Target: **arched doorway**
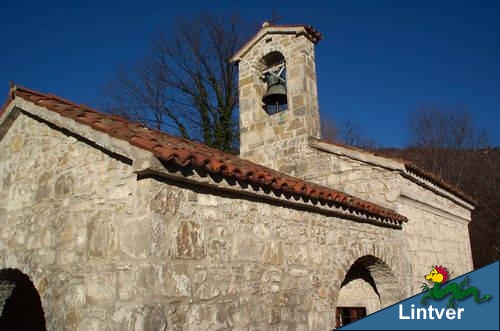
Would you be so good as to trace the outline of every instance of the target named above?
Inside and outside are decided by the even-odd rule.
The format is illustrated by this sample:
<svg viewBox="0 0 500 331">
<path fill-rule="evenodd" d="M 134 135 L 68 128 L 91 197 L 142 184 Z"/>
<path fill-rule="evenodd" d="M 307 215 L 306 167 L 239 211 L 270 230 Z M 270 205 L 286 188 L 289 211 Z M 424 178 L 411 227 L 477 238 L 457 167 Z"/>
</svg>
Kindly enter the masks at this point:
<svg viewBox="0 0 500 331">
<path fill-rule="evenodd" d="M 0 330 L 19 331 L 23 330 L 45 331 L 46 329 L 44 313 L 38 292 L 28 276 L 17 269 L 1 269 L 0 274 Z"/>
<path fill-rule="evenodd" d="M 351 266 L 342 282 L 337 301 L 336 320 L 336 326 L 339 327 L 345 325 L 388 306 L 401 300 L 401 289 L 397 277 L 388 265 L 380 259 L 372 255 L 368 255 L 357 259 Z"/>
</svg>

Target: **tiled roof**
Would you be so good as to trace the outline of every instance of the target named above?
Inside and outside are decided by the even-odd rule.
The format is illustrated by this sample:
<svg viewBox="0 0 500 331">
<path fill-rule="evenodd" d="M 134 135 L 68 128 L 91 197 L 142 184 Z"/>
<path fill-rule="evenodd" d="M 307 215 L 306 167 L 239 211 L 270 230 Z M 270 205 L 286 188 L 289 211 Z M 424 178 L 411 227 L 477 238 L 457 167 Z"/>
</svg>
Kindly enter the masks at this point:
<svg viewBox="0 0 500 331">
<path fill-rule="evenodd" d="M 244 182 L 260 187 L 266 192 L 274 191 L 275 193 L 289 195 L 301 198 L 305 201 L 317 201 L 328 206 L 340 208 L 347 210 L 397 226 L 408 219 L 391 210 L 338 191 L 287 175 L 255 163 L 198 143 L 177 137 L 158 131 L 149 129 L 139 124 L 133 123 L 119 117 L 107 115 L 91 109 L 85 106 L 76 104 L 51 94 L 45 94 L 25 88 L 16 87 L 11 89 L 7 103 L 0 112 L 1 117 L 9 102 L 16 98 L 21 98 L 80 123 L 119 139 L 127 141 L 133 145 L 153 153 L 157 158 L 166 162 L 171 162 L 180 167 L 194 167 L 209 173 L 220 175 L 228 179 Z"/>
<path fill-rule="evenodd" d="M 417 164 L 411 161 L 406 160 L 395 156 L 389 156 L 386 154 L 375 151 L 366 150 L 340 143 L 327 140 L 322 140 L 322 142 L 366 154 L 369 154 L 378 157 L 393 160 L 402 164 L 408 172 L 412 173 L 418 176 L 451 193 L 468 203 L 473 205 L 478 204 L 476 200 L 455 186 L 445 181 L 441 177 L 434 173 L 430 171 L 423 168 Z"/>
<path fill-rule="evenodd" d="M 271 26 L 279 28 L 292 28 L 303 27 L 311 38 L 317 43 L 323 39 L 323 35 L 316 29 L 310 25 L 305 25 L 297 24 L 295 25 L 269 25 Z"/>
</svg>

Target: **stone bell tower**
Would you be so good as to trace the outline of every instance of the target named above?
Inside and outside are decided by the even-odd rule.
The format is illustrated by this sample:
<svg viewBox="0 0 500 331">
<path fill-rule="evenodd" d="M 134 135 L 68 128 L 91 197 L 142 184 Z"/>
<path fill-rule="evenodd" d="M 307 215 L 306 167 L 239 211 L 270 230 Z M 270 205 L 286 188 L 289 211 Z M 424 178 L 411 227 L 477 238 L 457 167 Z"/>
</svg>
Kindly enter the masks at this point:
<svg viewBox="0 0 500 331">
<path fill-rule="evenodd" d="M 322 37 L 320 33 L 311 27 L 302 25 L 270 25 L 265 22 L 260 31 L 253 37 L 233 56 L 232 61 L 237 62 L 239 66 L 240 147 L 240 156 L 291 175 L 299 175 L 302 171 L 297 168 L 297 160 L 304 156 L 304 152 L 307 148 L 307 140 L 309 136 L 320 137 L 320 120 L 318 107 L 314 47 Z"/>
</svg>

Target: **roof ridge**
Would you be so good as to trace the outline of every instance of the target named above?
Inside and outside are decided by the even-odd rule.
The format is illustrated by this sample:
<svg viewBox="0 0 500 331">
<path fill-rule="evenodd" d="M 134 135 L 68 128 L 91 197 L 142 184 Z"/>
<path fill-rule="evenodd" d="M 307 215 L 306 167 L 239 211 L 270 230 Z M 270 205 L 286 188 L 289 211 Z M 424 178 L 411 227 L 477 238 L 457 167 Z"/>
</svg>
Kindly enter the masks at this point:
<svg viewBox="0 0 500 331">
<path fill-rule="evenodd" d="M 70 101 L 52 94 L 45 94 L 29 89 L 19 87 L 14 90 L 15 97 L 19 97 L 68 118 L 119 139 L 125 140 L 130 144 L 149 151 L 163 161 L 172 162 L 181 167 L 192 166 L 234 180 L 247 181 L 258 185 L 266 191 L 271 190 L 299 196 L 306 202 L 310 200 L 323 202 L 329 205 L 348 210 L 352 213 L 360 213 L 369 218 L 377 218 L 385 222 L 389 220 L 390 226 L 400 226 L 407 218 L 390 209 L 333 189 L 279 172 L 278 171 L 194 141 L 174 136 L 164 132 L 133 123 L 123 118 L 110 116 L 83 105 L 78 105 Z"/>
</svg>

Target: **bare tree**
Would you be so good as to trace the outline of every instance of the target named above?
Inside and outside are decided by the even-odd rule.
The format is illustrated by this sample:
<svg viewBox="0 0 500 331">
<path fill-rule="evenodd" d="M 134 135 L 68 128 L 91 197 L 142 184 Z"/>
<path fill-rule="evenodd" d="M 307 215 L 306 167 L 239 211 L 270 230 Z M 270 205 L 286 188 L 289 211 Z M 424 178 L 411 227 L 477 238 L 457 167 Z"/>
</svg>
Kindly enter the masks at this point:
<svg viewBox="0 0 500 331">
<path fill-rule="evenodd" d="M 469 176 L 468 172 L 471 158 L 469 154 L 487 146 L 488 142 L 486 130 L 477 128 L 469 111 L 461 107 L 425 106 L 417 109 L 410 117 L 408 126 L 410 147 L 413 147 L 420 164 L 451 182 L 454 186 L 461 187 Z"/>
<path fill-rule="evenodd" d="M 238 104 L 237 68 L 228 61 L 241 45 L 242 35 L 241 21 L 236 17 L 218 17 L 208 14 L 203 14 L 191 19 L 179 19 L 167 33 L 159 33 L 153 40 L 151 51 L 145 56 L 144 60 L 131 69 L 120 69 L 117 75 L 104 89 L 104 107 L 110 112 L 156 128 L 166 130 L 184 137 L 197 140 L 225 151 L 234 151 L 238 140 L 237 120 L 235 115 Z"/>
<path fill-rule="evenodd" d="M 409 131 L 410 145 L 403 153 L 404 157 L 435 173 L 477 200 L 477 204 L 469 228 L 475 268 L 496 261 L 500 256 L 499 233 L 500 209 L 500 191 L 498 185 L 500 177 L 499 149 L 488 147 L 487 131 L 477 128 L 470 112 L 461 107 L 446 108 L 441 106 L 426 106 L 418 109 L 411 115 L 408 127 Z"/>
<path fill-rule="evenodd" d="M 339 134 L 336 123 L 332 118 L 328 117 L 325 117 L 321 118 L 321 137 L 323 140 L 336 142 L 338 138 Z"/>
<path fill-rule="evenodd" d="M 372 149 L 376 147 L 375 141 L 366 137 L 358 123 L 351 117 L 344 118 L 339 120 L 335 120 L 326 116 L 321 122 L 321 135 L 322 139 L 360 148 L 367 149 Z"/>
</svg>

